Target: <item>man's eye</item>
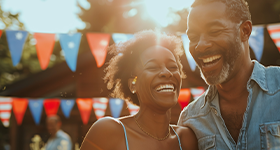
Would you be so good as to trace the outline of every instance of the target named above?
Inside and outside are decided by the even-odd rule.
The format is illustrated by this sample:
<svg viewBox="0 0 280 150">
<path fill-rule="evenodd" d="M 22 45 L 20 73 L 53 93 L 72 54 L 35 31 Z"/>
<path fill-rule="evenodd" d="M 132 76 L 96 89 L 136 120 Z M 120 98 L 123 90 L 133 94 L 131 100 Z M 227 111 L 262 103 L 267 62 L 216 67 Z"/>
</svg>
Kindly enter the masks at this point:
<svg viewBox="0 0 280 150">
<path fill-rule="evenodd" d="M 156 66 L 151 66 L 146 68 L 149 70 L 155 70 L 159 68 Z"/>
</svg>

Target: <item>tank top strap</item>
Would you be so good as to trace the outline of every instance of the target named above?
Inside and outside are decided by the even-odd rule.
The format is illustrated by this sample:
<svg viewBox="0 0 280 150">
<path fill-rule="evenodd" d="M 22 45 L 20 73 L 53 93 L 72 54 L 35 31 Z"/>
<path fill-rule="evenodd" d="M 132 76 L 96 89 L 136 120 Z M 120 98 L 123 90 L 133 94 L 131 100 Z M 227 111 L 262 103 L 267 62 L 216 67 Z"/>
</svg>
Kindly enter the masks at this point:
<svg viewBox="0 0 280 150">
<path fill-rule="evenodd" d="M 176 135 L 179 143 L 180 150 L 182 150 L 180 139 L 178 135 L 172 126 L 170 124 L 170 126 Z"/>
<path fill-rule="evenodd" d="M 129 148 L 127 136 L 126 130 L 124 125 L 120 120 L 116 119 L 122 126 L 124 130 L 125 138 L 126 145 L 126 149 L 129 150 Z"/>
</svg>

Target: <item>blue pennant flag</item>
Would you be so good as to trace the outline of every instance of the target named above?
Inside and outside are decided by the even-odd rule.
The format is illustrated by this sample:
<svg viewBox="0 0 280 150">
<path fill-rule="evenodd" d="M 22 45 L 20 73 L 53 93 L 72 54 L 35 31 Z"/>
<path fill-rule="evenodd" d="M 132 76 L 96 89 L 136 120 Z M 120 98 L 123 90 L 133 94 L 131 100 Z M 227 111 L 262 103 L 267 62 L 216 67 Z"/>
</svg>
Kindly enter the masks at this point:
<svg viewBox="0 0 280 150">
<path fill-rule="evenodd" d="M 189 51 L 189 42 L 190 42 L 186 34 L 182 34 L 181 36 L 183 43 L 183 44 L 185 51 L 186 56 L 189 64 L 192 71 L 195 71 L 196 67 L 196 63 Z"/>
<path fill-rule="evenodd" d="M 60 103 L 62 111 L 65 117 L 68 118 L 70 117 L 70 113 L 75 103 L 75 100 L 73 99 L 61 99 L 61 105 Z"/>
<path fill-rule="evenodd" d="M 263 53 L 264 41 L 264 27 L 260 26 L 256 26 L 256 27 L 253 26 L 250 38 L 249 39 L 249 44 L 252 49 L 254 52 L 257 60 L 260 61 Z"/>
<path fill-rule="evenodd" d="M 65 55 L 65 58 L 68 65 L 70 69 L 74 72 L 76 71 L 77 58 L 80 44 L 81 38 L 82 33 L 76 33 L 72 34 L 59 34 L 59 38 L 61 47 Z"/>
<path fill-rule="evenodd" d="M 24 45 L 27 38 L 28 33 L 27 31 L 15 30 L 6 30 L 6 35 L 9 48 L 10 51 L 13 64 L 15 67 L 20 61 Z"/>
<path fill-rule="evenodd" d="M 38 125 L 40 122 L 42 112 L 43 108 L 43 99 L 29 99 L 29 103 L 28 104 L 32 115 L 36 124 Z"/>
<path fill-rule="evenodd" d="M 115 33 L 111 35 L 113 36 L 112 37 L 115 43 L 118 44 L 120 42 L 127 42 L 125 41 L 129 40 L 135 36 L 132 34 L 127 34 L 119 33 Z"/>
<path fill-rule="evenodd" d="M 112 98 L 109 100 L 109 104 L 112 116 L 115 118 L 118 118 L 120 116 L 123 106 L 124 101 L 122 99 L 118 99 Z"/>
</svg>

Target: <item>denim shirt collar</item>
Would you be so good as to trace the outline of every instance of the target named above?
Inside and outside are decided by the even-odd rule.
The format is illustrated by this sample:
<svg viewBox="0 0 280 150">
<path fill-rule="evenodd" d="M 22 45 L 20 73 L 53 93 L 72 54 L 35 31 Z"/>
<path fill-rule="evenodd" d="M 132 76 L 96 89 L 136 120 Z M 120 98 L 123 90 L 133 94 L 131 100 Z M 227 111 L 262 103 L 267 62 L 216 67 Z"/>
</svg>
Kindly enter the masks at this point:
<svg viewBox="0 0 280 150">
<path fill-rule="evenodd" d="M 253 71 L 247 83 L 247 89 L 251 87 L 252 81 L 255 81 L 260 87 L 263 91 L 268 91 L 268 89 L 265 74 L 265 67 L 263 66 L 258 62 L 254 60 L 251 61 L 255 64 L 254 65 Z M 210 85 L 205 93 L 204 101 L 200 107 L 201 109 L 206 105 L 207 101 L 211 102 L 214 98 L 217 92 L 218 92 L 216 86 L 214 85 Z"/>
</svg>

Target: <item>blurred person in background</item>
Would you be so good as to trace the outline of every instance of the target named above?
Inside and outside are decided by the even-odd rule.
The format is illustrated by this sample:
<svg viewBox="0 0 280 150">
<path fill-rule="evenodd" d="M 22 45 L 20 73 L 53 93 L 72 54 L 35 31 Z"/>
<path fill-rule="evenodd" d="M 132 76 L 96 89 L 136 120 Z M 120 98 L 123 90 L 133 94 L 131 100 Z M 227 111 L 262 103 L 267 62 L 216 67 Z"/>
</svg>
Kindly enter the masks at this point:
<svg viewBox="0 0 280 150">
<path fill-rule="evenodd" d="M 62 124 L 59 116 L 55 115 L 54 115 L 47 117 L 46 122 L 48 131 L 51 136 L 50 137 L 47 142 L 45 146 L 45 150 L 72 150 L 72 144 L 70 136 L 66 133 L 64 132 L 60 129 Z"/>
</svg>

